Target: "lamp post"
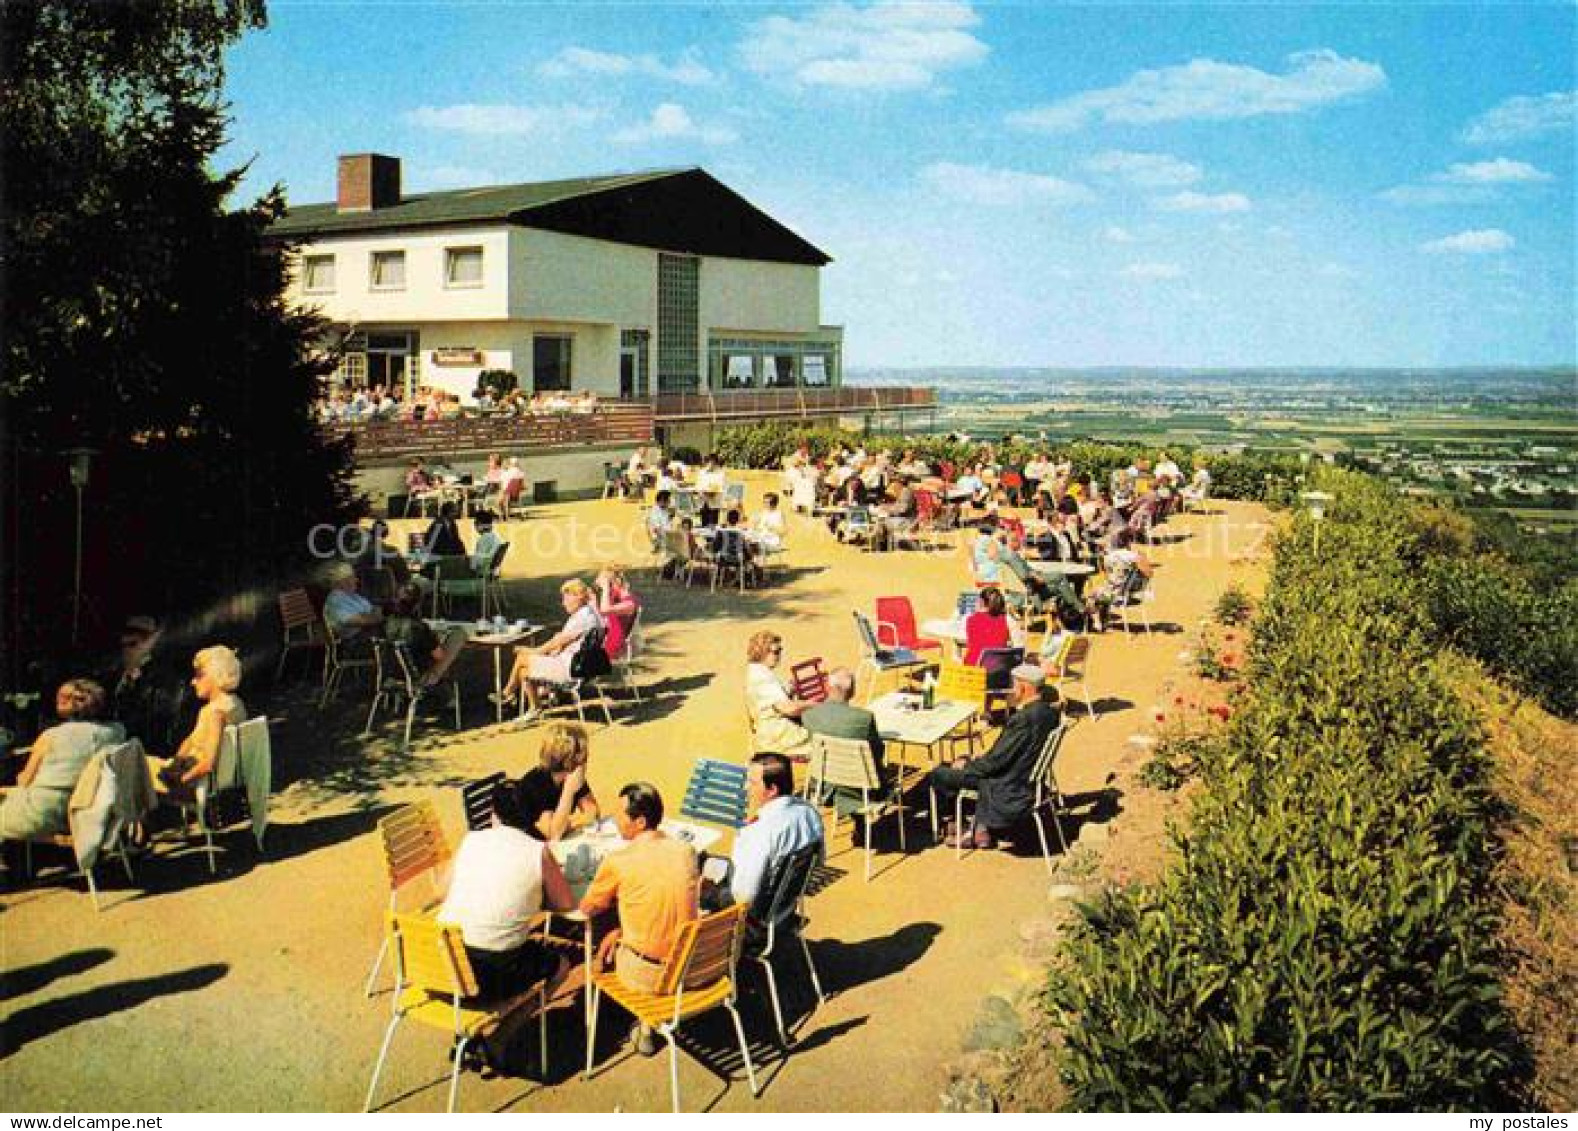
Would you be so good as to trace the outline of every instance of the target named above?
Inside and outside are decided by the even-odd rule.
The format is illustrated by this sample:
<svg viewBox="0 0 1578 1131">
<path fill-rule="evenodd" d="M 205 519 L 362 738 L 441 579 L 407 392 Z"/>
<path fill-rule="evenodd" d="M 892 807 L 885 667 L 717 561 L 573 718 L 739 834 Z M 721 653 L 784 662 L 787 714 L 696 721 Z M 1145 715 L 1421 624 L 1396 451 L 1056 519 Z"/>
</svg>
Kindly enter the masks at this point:
<svg viewBox="0 0 1578 1131">
<path fill-rule="evenodd" d="M 91 462 L 97 451 L 90 448 L 73 448 L 62 453 L 69 461 L 68 472 L 76 497 L 73 607 L 71 640 L 74 647 L 79 641 L 82 585 L 84 493 L 90 477 Z"/>
<path fill-rule="evenodd" d="M 1335 497 L 1327 493 L 1318 490 L 1301 493 L 1301 497 L 1307 508 L 1314 525 L 1313 544 L 1314 550 L 1318 555 L 1319 549 L 1319 534 L 1327 506 Z"/>
</svg>

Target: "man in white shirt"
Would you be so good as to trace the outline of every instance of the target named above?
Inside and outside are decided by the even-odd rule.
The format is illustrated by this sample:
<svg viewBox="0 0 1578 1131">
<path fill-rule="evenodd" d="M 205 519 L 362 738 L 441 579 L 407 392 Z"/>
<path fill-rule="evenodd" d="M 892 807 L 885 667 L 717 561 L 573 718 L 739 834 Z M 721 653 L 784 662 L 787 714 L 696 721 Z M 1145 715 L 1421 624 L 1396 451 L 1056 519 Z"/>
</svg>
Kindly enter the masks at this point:
<svg viewBox="0 0 1578 1131">
<path fill-rule="evenodd" d="M 334 566 L 330 576 L 331 588 L 325 600 L 323 611 L 325 620 L 337 639 L 343 643 L 359 639 L 369 629 L 375 630 L 382 625 L 383 617 L 379 609 L 357 592 L 358 578 L 352 565 L 340 563 Z"/>
<path fill-rule="evenodd" d="M 823 841 L 823 822 L 816 808 L 794 794 L 792 767 L 788 759 L 779 753 L 762 753 L 753 758 L 747 775 L 747 798 L 757 816 L 736 835 L 728 892 L 734 902 L 752 907 L 764 893 L 764 885 L 781 862 L 800 849 Z M 764 915 L 768 908 L 759 909 Z"/>
</svg>

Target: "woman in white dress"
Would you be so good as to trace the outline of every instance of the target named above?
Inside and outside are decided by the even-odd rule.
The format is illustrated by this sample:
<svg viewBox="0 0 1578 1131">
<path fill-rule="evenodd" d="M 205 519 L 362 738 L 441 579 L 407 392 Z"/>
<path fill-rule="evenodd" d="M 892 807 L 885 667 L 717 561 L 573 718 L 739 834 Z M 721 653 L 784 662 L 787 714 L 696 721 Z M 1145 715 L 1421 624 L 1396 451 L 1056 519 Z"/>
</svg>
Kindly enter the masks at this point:
<svg viewBox="0 0 1578 1131">
<path fill-rule="evenodd" d="M 525 718 L 536 717 L 540 707 L 539 683 L 565 684 L 572 680 L 571 663 L 584 637 L 593 630 L 605 627 L 603 619 L 597 610 L 593 591 L 580 579 L 571 579 L 561 586 L 561 601 L 568 618 L 558 634 L 539 647 L 521 647 L 516 649 L 516 658 L 507 682 L 498 697 L 490 696 L 497 702 L 511 702 L 520 694 L 526 695 L 528 710 Z"/>
<path fill-rule="evenodd" d="M 747 647 L 746 697 L 748 716 L 752 725 L 752 752 L 777 752 L 796 759 L 807 756 L 811 735 L 797 720 L 814 703 L 795 699 L 775 671 L 782 659 L 782 638 L 775 633 L 765 630 L 752 635 Z"/>
</svg>

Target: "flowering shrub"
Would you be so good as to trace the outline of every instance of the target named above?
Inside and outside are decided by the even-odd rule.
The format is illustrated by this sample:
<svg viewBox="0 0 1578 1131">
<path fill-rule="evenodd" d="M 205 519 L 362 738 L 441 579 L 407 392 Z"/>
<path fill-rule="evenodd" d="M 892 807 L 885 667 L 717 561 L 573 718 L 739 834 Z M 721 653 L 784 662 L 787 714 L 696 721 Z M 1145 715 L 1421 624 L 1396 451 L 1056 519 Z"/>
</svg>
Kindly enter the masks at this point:
<svg viewBox="0 0 1578 1131">
<path fill-rule="evenodd" d="M 1315 554 L 1312 527 L 1301 515 L 1282 539 L 1247 658 L 1248 686 L 1228 703 L 1221 737 L 1194 748 L 1201 781 L 1188 832 L 1177 832 L 1178 857 L 1158 883 L 1107 892 L 1071 933 L 1049 982 L 1047 1000 L 1065 1035 L 1061 1070 L 1073 1108 L 1099 1110 L 1410 1110 L 1521 1106 L 1527 1063 L 1501 1001 L 1491 871 L 1497 839 L 1486 757 L 1475 717 L 1438 671 L 1436 637 L 1418 593 L 1407 525 L 1393 493 L 1363 476 L 1329 472 L 1321 486 L 1336 495 Z"/>
<path fill-rule="evenodd" d="M 1247 594 L 1239 584 L 1230 585 L 1219 597 L 1214 608 L 1214 618 L 1218 624 L 1229 627 L 1241 626 L 1247 622 L 1252 614 L 1252 604 Z"/>
</svg>

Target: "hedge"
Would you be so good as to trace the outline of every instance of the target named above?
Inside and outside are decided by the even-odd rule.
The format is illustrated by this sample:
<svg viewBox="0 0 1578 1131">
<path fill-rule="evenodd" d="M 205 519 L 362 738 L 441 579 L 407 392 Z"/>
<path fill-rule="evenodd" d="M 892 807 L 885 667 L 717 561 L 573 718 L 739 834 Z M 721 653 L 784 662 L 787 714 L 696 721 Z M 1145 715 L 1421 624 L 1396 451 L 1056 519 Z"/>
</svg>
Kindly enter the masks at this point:
<svg viewBox="0 0 1578 1131">
<path fill-rule="evenodd" d="M 1415 565 L 1416 533 L 1394 493 L 1366 477 L 1332 471 L 1320 483 L 1337 497 L 1314 545 L 1314 527 L 1302 513 L 1279 542 L 1270 589 L 1256 620 L 1246 697 L 1219 740 L 1200 752 L 1201 789 L 1188 833 L 1174 832 L 1178 858 L 1156 884 L 1111 891 L 1083 911 L 1054 968 L 1046 998 L 1064 1036 L 1061 1070 L 1072 1108 L 1096 1110 L 1400 1110 L 1519 1107 L 1528 1064 L 1501 1002 L 1490 877 L 1496 850 L 1496 812 L 1487 785 L 1488 762 L 1476 721 L 1435 668 L 1435 636 Z"/>
<path fill-rule="evenodd" d="M 837 446 L 858 443 L 868 451 L 900 453 L 912 449 L 930 462 L 945 460 L 958 464 L 977 458 L 983 445 L 979 442 L 959 442 L 938 434 L 854 433 L 834 427 L 810 427 L 779 423 L 731 426 L 718 431 L 714 447 L 726 466 L 771 469 L 781 467 L 784 459 L 804 444 L 815 458 L 824 458 Z M 1236 455 L 1209 454 L 1202 457 L 1212 475 L 1212 493 L 1220 497 L 1287 504 L 1296 496 L 1304 468 L 1296 456 L 1248 454 Z M 1092 475 L 1105 485 L 1108 475 L 1140 458 L 1156 459 L 1161 449 L 1153 446 L 1085 442 L 1034 444 L 1018 440 L 992 445 L 1000 460 L 1021 465 L 1041 450 L 1058 459 L 1069 459 L 1078 475 Z M 1165 449 L 1187 471 L 1196 454 L 1193 449 L 1175 445 Z"/>
</svg>

